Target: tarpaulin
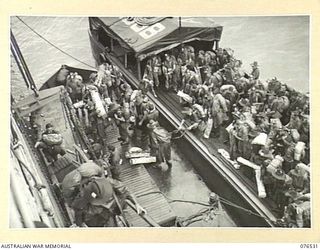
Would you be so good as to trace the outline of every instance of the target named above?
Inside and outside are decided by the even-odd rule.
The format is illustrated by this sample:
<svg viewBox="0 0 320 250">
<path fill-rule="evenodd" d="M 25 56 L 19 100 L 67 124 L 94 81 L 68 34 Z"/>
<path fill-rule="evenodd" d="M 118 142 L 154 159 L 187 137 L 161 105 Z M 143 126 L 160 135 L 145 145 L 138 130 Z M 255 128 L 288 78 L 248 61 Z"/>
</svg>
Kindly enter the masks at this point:
<svg viewBox="0 0 320 250">
<path fill-rule="evenodd" d="M 182 43 L 198 40 L 199 41 L 216 41 L 220 40 L 222 32 L 222 26 L 216 24 L 212 18 L 208 17 L 159 17 L 155 18 L 151 17 L 147 18 L 103 17 L 91 17 L 90 22 L 91 28 L 103 27 L 107 34 L 114 39 L 118 41 L 123 49 L 133 52 L 141 60 L 148 56 L 173 48 Z"/>
</svg>

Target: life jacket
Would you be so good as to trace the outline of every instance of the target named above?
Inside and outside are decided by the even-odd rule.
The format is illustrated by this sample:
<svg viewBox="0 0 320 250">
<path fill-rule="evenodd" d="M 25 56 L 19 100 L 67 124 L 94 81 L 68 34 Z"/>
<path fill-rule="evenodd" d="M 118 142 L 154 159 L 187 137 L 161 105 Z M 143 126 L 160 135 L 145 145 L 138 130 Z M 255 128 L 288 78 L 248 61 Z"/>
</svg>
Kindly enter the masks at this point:
<svg viewBox="0 0 320 250">
<path fill-rule="evenodd" d="M 53 131 L 49 133 L 50 132 L 45 131 L 42 135 L 42 140 L 46 145 L 51 146 L 57 145 L 61 145 L 63 141 L 63 139 L 62 135 L 58 132 L 53 130 Z"/>
</svg>

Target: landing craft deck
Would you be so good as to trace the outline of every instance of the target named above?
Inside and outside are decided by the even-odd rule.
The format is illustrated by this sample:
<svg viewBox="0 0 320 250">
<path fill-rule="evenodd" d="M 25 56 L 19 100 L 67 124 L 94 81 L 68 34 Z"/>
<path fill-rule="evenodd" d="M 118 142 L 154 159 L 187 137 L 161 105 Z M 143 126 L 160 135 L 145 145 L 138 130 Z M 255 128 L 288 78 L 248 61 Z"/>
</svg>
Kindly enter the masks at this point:
<svg viewBox="0 0 320 250">
<path fill-rule="evenodd" d="M 32 116 L 35 124 L 40 128 L 40 132 L 44 130 L 46 124 L 50 123 L 54 124 L 56 130 L 60 132 L 64 139 L 65 148 L 70 151 L 65 156 L 60 158 L 53 164 L 47 162 L 47 171 L 51 178 L 52 183 L 57 184 L 62 182 L 64 176 L 76 168 L 80 164 L 75 164 L 75 156 L 69 153 L 74 150 L 74 145 L 83 142 L 77 136 L 75 132 L 74 125 L 61 101 L 62 96 L 63 87 L 56 87 L 50 85 L 51 89 L 39 91 L 51 93 L 47 96 L 40 95 L 41 100 L 31 96 L 16 105 L 16 107 L 26 114 L 32 111 Z M 143 165 L 131 166 L 125 160 L 119 168 L 120 179 L 137 198 L 141 206 L 147 211 L 147 215 L 151 217 L 154 221 L 161 226 L 170 226 L 174 225 L 176 216 L 169 204 Z M 151 225 L 136 213 L 129 205 L 125 210 L 126 218 L 130 225 L 134 227 L 147 227 Z M 107 145 L 113 145 L 120 148 L 120 142 L 118 141 L 119 133 L 117 127 L 112 123 L 105 129 Z"/>
<path fill-rule="evenodd" d="M 171 208 L 168 202 L 160 191 L 158 187 L 155 183 L 152 178 L 143 165 L 130 166 L 127 159 L 123 164 L 119 166 L 119 179 L 128 187 L 131 192 L 135 194 L 139 203 L 142 207 L 146 209 L 148 215 L 157 223 L 161 226 L 172 226 L 176 218 L 175 214 Z M 128 208 L 124 211 L 126 215 L 127 220 L 135 227 L 147 227 L 151 225 L 143 219 L 131 208 L 127 207 Z M 107 127 L 107 131 L 106 136 L 108 143 L 113 145 L 116 147 L 120 147 L 118 139 L 119 136 L 118 129 L 111 125 Z M 124 159 L 126 157 L 121 157 Z"/>
<path fill-rule="evenodd" d="M 191 161 L 209 188 L 228 200 L 237 201 L 237 206 L 242 206 L 251 211 L 256 211 L 258 215 L 253 215 L 247 212 L 226 205 L 228 212 L 233 215 L 232 217 L 238 225 L 247 226 L 251 225 L 260 226 L 271 226 L 270 217 L 273 221 L 275 218 L 263 201 L 258 199 L 255 187 L 245 185 L 246 181 L 241 178 L 241 173 L 235 170 L 231 164 L 226 164 L 219 155 L 202 142 L 194 135 L 188 132 L 185 137 L 175 141 L 179 147 L 183 145 L 186 155 L 193 155 L 196 149 L 199 154 L 195 157 L 191 157 Z M 176 117 L 176 111 L 179 115 L 178 107 L 167 101 L 163 104 L 162 100 L 163 96 L 162 93 L 160 98 L 155 98 L 150 95 L 150 99 L 154 102 L 162 115 L 161 121 L 172 131 L 180 123 L 179 116 Z M 135 88 L 138 83 L 133 74 L 125 70 L 119 61 L 114 56 L 107 54 L 108 59 L 118 66 L 128 81 Z M 115 141 L 119 137 L 113 134 L 115 130 L 114 126 L 107 126 L 107 139 L 115 146 L 120 143 Z M 93 71 L 65 66 L 72 72 L 77 72 L 82 76 L 85 82 Z M 57 73 L 46 82 L 41 89 L 56 86 L 56 77 Z M 169 110 L 169 106 L 174 109 Z"/>
</svg>

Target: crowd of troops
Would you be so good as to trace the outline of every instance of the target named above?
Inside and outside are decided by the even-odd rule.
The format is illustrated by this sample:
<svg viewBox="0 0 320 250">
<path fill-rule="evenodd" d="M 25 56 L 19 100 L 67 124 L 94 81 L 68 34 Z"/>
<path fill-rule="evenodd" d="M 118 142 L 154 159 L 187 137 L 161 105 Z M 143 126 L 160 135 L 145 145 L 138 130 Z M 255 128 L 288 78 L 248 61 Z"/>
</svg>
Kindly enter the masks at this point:
<svg viewBox="0 0 320 250">
<path fill-rule="evenodd" d="M 111 126 L 117 126 L 120 136 L 121 145 L 127 145 L 139 147 L 143 150 L 151 151 L 151 154 L 157 157 L 157 165 L 166 162 L 169 168 L 172 167 L 170 149 L 171 133 L 161 127 L 158 121 L 159 113 L 153 102 L 151 102 L 143 90 L 133 90 L 123 77 L 117 66 L 103 62 L 98 68 L 97 72 L 90 75 L 90 81 L 86 83 L 83 82 L 83 78 L 77 73 L 72 73 L 68 75 L 67 81 L 66 85 L 70 96 L 77 109 L 78 116 L 82 121 L 86 129 L 86 133 L 97 150 L 96 155 L 101 156 L 106 153 L 110 153 L 110 147 L 108 147 L 106 132 Z M 103 105 L 97 109 L 97 101 L 92 99 L 92 91 L 98 94 L 98 102 Z M 78 107 L 79 102 L 81 106 Z"/>
<path fill-rule="evenodd" d="M 140 90 L 132 90 L 131 86 L 124 80 L 121 73 L 117 67 L 107 63 L 100 65 L 97 72 L 92 74 L 84 81 L 83 76 L 78 72 L 71 72 L 63 65 L 56 78 L 57 83 L 65 85 L 70 98 L 74 112 L 84 131 L 91 148 L 88 152 L 93 162 L 84 163 L 66 175 L 61 184 L 62 193 L 65 200 L 73 210 L 75 219 L 74 225 L 82 227 L 91 226 L 111 226 L 128 225 L 122 211 L 126 202 L 133 202 L 137 213 L 143 213 L 144 209 L 138 204 L 134 196 L 119 180 L 119 173 L 118 168 L 122 161 L 123 153 L 120 148 L 113 145 L 107 138 L 108 131 L 118 129 L 120 137 L 121 145 L 137 146 L 150 151 L 157 159 L 157 164 L 164 162 L 171 168 L 171 151 L 170 146 L 171 134 L 159 125 L 157 121 L 159 114 L 154 105 Z M 63 137 L 54 127 L 54 122 L 47 124 L 35 147 L 42 150 L 48 161 L 54 164 L 62 157 L 66 156 L 66 151 L 63 146 Z"/>
<path fill-rule="evenodd" d="M 188 129 L 209 140 L 220 140 L 229 146 L 229 154 L 232 161 L 242 157 L 261 167 L 261 178 L 265 186 L 268 198 L 274 203 L 278 213 L 294 226 L 309 226 L 310 218 L 310 202 L 308 196 L 310 189 L 309 158 L 309 97 L 291 88 L 276 78 L 263 82 L 259 79 L 260 75 L 258 62 L 252 62 L 252 72 L 245 72 L 242 68 L 242 61 L 235 58 L 231 49 L 203 50 L 196 51 L 192 46 L 184 45 L 177 48 L 147 59 L 139 90 L 133 90 L 124 78 L 118 67 L 108 63 L 100 64 L 97 72 L 90 75 L 89 82 L 85 82 L 79 73 L 71 73 L 63 67 L 59 74 L 66 79 L 66 87 L 77 111 L 78 117 L 83 123 L 98 157 L 102 157 L 107 153 L 113 155 L 110 162 L 114 170 L 119 162 L 113 146 L 108 145 L 106 138 L 106 130 L 111 126 L 117 125 L 122 145 L 138 146 L 146 150 L 150 150 L 157 158 L 157 163 L 166 162 L 171 169 L 171 140 L 172 134 L 158 124 L 159 113 L 154 104 L 147 97 L 148 90 L 156 97 L 159 88 L 176 92 L 180 99 L 182 112 L 189 123 Z M 299 224 L 297 211 L 302 211 Z M 98 93 L 98 101 L 93 96 L 92 92 Z M 181 123 L 180 130 L 184 129 Z"/>
<path fill-rule="evenodd" d="M 308 195 L 310 191 L 309 156 L 310 139 L 309 130 L 309 96 L 297 91 L 275 78 L 261 82 L 258 62 L 253 62 L 251 72 L 246 72 L 242 67 L 242 62 L 234 57 L 233 49 L 221 49 L 206 51 L 202 50 L 196 51 L 192 46 L 184 45 L 178 49 L 168 52 L 163 55 L 157 55 L 148 60 L 142 82 L 144 86 L 149 86 L 149 90 L 156 96 L 156 89 L 160 86 L 166 90 L 176 92 L 180 98 L 182 112 L 187 120 L 192 124 L 188 128 L 203 138 L 216 138 L 229 146 L 229 152 L 231 160 L 242 157 L 257 165 L 262 167 L 262 179 L 266 188 L 267 196 L 274 201 L 280 215 L 290 215 L 289 209 L 298 204 L 302 207 L 305 222 L 304 226 L 308 225 L 310 205 Z"/>
</svg>

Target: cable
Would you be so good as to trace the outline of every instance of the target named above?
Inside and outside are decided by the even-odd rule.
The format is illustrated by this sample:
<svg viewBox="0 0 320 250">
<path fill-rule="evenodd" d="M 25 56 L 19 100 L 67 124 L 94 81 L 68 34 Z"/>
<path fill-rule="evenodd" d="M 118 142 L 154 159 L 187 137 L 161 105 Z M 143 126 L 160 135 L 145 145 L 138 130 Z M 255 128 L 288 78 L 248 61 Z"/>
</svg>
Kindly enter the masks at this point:
<svg viewBox="0 0 320 250">
<path fill-rule="evenodd" d="M 173 199 L 169 202 L 173 202 L 171 203 L 175 202 L 188 203 L 198 205 L 207 206 L 205 207 L 210 207 L 211 205 L 200 202 L 191 201 L 187 200 Z"/>
<path fill-rule="evenodd" d="M 225 204 L 226 205 L 232 206 L 241 210 L 245 211 L 250 214 L 254 215 L 258 217 L 260 217 L 264 219 L 268 219 L 266 217 L 252 211 L 243 207 L 237 205 L 221 197 L 220 198 L 221 203 Z"/>
<path fill-rule="evenodd" d="M 81 63 L 91 68 L 96 69 L 95 67 L 84 62 L 80 60 L 68 53 L 61 49 L 57 46 L 44 37 L 31 27 L 24 21 L 19 17 L 17 16 L 15 17 L 19 20 L 26 26 L 34 33 L 49 44 L 53 47 L 55 48 L 64 54 Z"/>
<path fill-rule="evenodd" d="M 208 215 L 212 221 L 213 220 L 212 213 L 214 216 L 218 216 L 222 213 L 219 213 L 220 208 L 216 208 L 212 206 L 209 207 L 211 208 L 207 208 L 199 210 L 198 212 L 188 217 L 184 218 L 177 218 L 176 225 L 177 226 L 181 226 L 185 227 L 196 222 L 203 221 L 208 221 Z M 210 213 L 210 217 L 209 215 Z M 204 217 L 205 216 L 207 217 Z M 216 218 L 217 220 L 217 217 Z"/>
<path fill-rule="evenodd" d="M 207 207 L 211 207 L 211 205 L 205 203 L 192 201 L 186 200 L 177 199 L 173 199 L 165 195 L 163 192 L 159 191 L 153 191 L 151 192 L 143 193 L 137 196 L 138 198 L 144 196 L 156 193 L 160 193 L 161 194 L 170 202 L 179 202 L 188 203 L 192 204 L 205 206 Z M 264 219 L 268 219 L 266 217 L 254 212 L 253 211 L 240 206 L 220 196 L 219 197 L 221 203 L 240 209 L 247 212 L 248 213 Z"/>
</svg>

